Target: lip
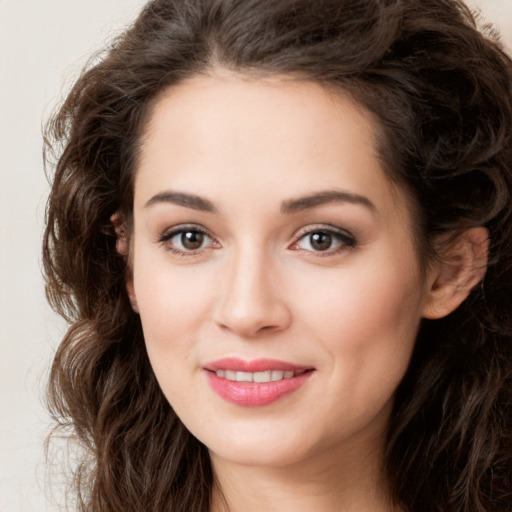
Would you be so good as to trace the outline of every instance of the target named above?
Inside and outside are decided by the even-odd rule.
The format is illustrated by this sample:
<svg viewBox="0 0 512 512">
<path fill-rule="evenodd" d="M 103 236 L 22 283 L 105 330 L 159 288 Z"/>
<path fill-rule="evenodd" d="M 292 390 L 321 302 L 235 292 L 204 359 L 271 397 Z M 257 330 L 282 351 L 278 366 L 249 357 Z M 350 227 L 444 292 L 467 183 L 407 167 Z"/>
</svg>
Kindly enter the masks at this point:
<svg viewBox="0 0 512 512">
<path fill-rule="evenodd" d="M 244 407 L 259 407 L 269 405 L 281 399 L 302 387 L 313 373 L 314 368 L 271 359 L 259 359 L 251 361 L 246 361 L 236 358 L 226 358 L 211 362 L 203 367 L 208 383 L 213 391 L 229 403 Z M 241 382 L 233 381 L 217 376 L 215 372 L 220 369 L 236 371 L 255 372 L 278 370 L 301 372 L 292 378 L 286 378 L 281 380 L 261 383 L 251 382 Z"/>
<path fill-rule="evenodd" d="M 248 361 L 237 358 L 224 358 L 209 363 L 204 366 L 204 369 L 214 372 L 221 369 L 236 371 L 255 372 L 279 370 L 300 372 L 298 371 L 312 370 L 313 368 L 309 366 L 298 365 L 283 361 L 265 358 Z"/>
</svg>

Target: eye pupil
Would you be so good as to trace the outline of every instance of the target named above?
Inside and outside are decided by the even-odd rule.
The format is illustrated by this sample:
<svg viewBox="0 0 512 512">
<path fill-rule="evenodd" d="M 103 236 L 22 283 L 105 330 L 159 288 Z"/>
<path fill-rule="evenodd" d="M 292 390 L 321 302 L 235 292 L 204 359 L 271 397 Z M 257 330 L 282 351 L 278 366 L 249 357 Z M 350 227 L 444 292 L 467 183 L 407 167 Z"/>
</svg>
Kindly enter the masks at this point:
<svg viewBox="0 0 512 512">
<path fill-rule="evenodd" d="M 330 234 L 322 232 L 317 232 L 310 235 L 310 242 L 312 248 L 319 251 L 323 251 L 327 250 L 331 247 L 332 243 L 332 237 Z"/>
<path fill-rule="evenodd" d="M 204 237 L 203 233 L 196 231 L 187 231 L 181 234 L 181 242 L 184 248 L 191 250 L 202 248 L 201 247 L 204 241 Z"/>
</svg>

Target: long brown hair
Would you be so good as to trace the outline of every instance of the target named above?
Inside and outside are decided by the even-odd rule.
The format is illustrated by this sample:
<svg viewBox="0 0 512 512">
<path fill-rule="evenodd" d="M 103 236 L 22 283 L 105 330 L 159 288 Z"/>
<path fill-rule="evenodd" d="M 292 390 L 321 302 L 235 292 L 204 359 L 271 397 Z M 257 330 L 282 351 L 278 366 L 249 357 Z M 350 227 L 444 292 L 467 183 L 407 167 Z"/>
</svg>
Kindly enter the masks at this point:
<svg viewBox="0 0 512 512">
<path fill-rule="evenodd" d="M 512 507 L 512 63 L 491 35 L 479 33 L 469 9 L 456 0 L 155 0 L 149 2 L 133 25 L 85 70 L 47 128 L 46 164 L 54 167 L 43 250 L 48 301 L 71 324 L 55 356 L 49 383 L 49 405 L 59 428 L 82 444 L 82 461 L 75 473 L 78 509 L 84 512 L 154 511 L 208 512 L 213 481 L 207 450 L 186 430 L 160 391 L 146 354 L 139 318 L 132 311 L 124 288 L 126 264 L 116 251 L 116 236 L 109 218 L 116 212 L 124 218 L 129 231 L 140 136 L 159 92 L 216 65 L 243 73 L 285 74 L 343 90 L 373 113 L 381 126 L 380 152 L 385 170 L 407 191 L 414 205 L 417 241 L 425 260 L 438 256 L 434 242 L 443 233 L 455 233 L 472 226 L 487 226 L 490 239 L 489 263 L 485 279 L 456 311 L 444 319 L 423 322 L 409 370 L 398 390 L 387 441 L 387 469 L 395 502 L 409 512 L 506 512 Z"/>
</svg>

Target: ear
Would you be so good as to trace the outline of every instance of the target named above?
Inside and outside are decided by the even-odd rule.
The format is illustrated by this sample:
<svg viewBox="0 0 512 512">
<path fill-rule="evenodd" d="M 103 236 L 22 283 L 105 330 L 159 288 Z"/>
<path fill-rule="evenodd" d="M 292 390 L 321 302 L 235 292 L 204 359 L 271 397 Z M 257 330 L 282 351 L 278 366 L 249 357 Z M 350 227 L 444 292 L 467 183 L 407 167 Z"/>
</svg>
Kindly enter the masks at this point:
<svg viewBox="0 0 512 512">
<path fill-rule="evenodd" d="M 126 223 L 119 212 L 115 212 L 110 218 L 110 220 L 117 236 L 116 247 L 117 252 L 124 258 L 126 264 L 125 275 L 125 286 L 133 311 L 138 314 L 139 312 L 134 288 L 133 273 L 129 259 L 129 242 L 127 234 Z"/>
<path fill-rule="evenodd" d="M 117 212 L 110 216 L 110 219 L 117 237 L 116 248 L 117 252 L 121 255 L 127 259 L 129 251 L 127 232 L 126 227 L 126 223 L 119 212 Z"/>
<path fill-rule="evenodd" d="M 438 319 L 446 316 L 455 310 L 467 297 L 471 291 L 484 277 L 488 259 L 488 250 L 489 242 L 487 229 L 483 227 L 478 227 L 469 229 L 456 238 L 443 253 L 439 261 L 432 268 L 429 274 L 427 297 L 423 310 L 423 318 Z"/>
<path fill-rule="evenodd" d="M 135 313 L 140 314 L 139 310 L 135 292 L 134 287 L 133 273 L 131 267 L 127 265 L 125 272 L 125 285 L 132 309 Z"/>
</svg>

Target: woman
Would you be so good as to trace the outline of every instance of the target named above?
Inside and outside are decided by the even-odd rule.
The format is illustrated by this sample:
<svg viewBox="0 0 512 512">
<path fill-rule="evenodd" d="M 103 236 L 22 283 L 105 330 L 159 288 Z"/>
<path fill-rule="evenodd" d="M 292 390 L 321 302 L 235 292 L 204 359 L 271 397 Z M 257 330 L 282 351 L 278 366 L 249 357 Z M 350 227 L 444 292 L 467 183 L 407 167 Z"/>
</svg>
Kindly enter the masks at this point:
<svg viewBox="0 0 512 512">
<path fill-rule="evenodd" d="M 49 395 L 54 417 L 85 449 L 76 476 L 79 511 L 248 511 L 252 510 L 379 511 L 509 511 L 512 507 L 511 318 L 512 63 L 495 41 L 477 31 L 468 8 L 456 0 L 321 0 L 156 0 L 148 4 L 134 25 L 80 78 L 48 129 L 48 142 L 59 149 L 48 208 L 44 261 L 49 301 L 71 323 L 52 367 Z"/>
</svg>

